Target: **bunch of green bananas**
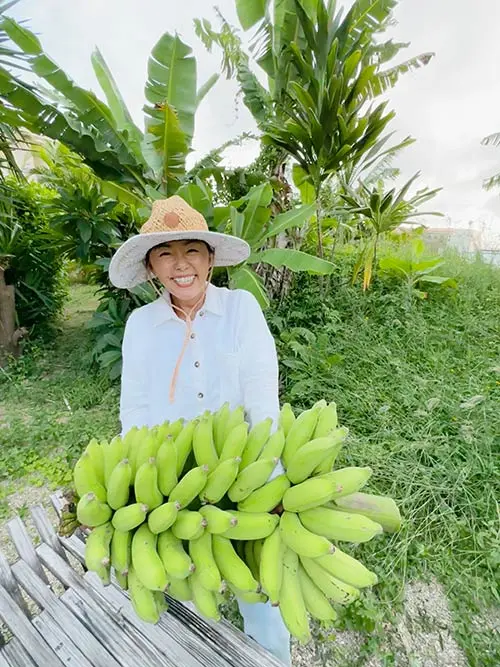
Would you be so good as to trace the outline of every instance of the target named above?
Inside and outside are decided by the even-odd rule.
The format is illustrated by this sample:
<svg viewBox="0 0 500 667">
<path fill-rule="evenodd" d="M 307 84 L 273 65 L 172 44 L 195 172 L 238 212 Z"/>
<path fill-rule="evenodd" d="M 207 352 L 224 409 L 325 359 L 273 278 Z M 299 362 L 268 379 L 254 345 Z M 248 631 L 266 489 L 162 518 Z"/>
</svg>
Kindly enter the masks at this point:
<svg viewBox="0 0 500 667">
<path fill-rule="evenodd" d="M 321 401 L 296 417 L 289 403 L 282 407 L 279 428 L 272 434 L 272 420 L 266 419 L 249 430 L 242 407 L 231 410 L 228 404 L 186 423 L 180 420 L 151 428 L 132 429 L 125 437 L 99 443 L 93 438 L 74 467 L 77 524 L 92 528 L 86 543 L 86 568 L 98 573 L 105 584 L 109 584 L 111 566 L 120 585 L 128 589 L 137 615 L 144 620 L 156 623 L 165 607 L 164 592 L 181 601 L 192 600 L 202 615 L 219 620 L 219 607 L 227 590 L 248 602 L 270 601 L 279 608 L 290 633 L 305 643 L 310 637 L 308 615 L 329 624 L 337 617 L 332 603 L 346 604 L 357 598 L 360 589 L 377 583 L 377 576 L 333 544 L 338 541 L 365 542 L 384 531 L 398 530 L 401 518 L 393 499 L 359 492 L 372 474 L 369 468 L 347 468 L 332 470 L 348 431 L 338 426 L 336 404 Z M 280 458 L 287 472 L 269 480 Z"/>
</svg>

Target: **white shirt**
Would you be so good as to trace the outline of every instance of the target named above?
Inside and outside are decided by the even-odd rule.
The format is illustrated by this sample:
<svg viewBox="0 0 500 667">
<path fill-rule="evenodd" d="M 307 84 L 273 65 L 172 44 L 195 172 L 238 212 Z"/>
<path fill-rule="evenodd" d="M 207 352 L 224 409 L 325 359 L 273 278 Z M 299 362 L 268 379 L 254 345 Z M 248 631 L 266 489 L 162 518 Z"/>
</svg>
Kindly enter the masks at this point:
<svg viewBox="0 0 500 667">
<path fill-rule="evenodd" d="M 123 435 L 133 426 L 151 426 L 182 417 L 189 420 L 202 414 L 205 410 L 216 411 L 227 401 L 232 409 L 242 404 L 251 426 L 270 416 L 273 420 L 273 431 L 277 427 L 279 415 L 278 380 L 278 365 L 275 343 L 258 302 L 252 294 L 244 290 L 231 290 L 208 285 L 205 303 L 193 319 L 193 332 L 180 367 L 173 404 L 169 400 L 169 389 L 175 366 L 181 350 L 186 332 L 186 322 L 180 319 L 172 308 L 168 293 L 151 303 L 134 310 L 127 321 L 123 343 L 123 365 L 121 385 L 120 414 Z"/>
</svg>

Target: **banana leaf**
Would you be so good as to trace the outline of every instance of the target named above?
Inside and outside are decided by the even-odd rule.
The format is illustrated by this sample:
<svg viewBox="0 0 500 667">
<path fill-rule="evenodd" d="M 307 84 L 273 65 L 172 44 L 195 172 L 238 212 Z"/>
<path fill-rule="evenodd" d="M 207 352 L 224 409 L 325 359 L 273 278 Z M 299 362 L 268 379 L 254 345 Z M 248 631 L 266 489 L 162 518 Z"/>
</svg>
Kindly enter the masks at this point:
<svg viewBox="0 0 500 667">
<path fill-rule="evenodd" d="M 270 248 L 252 255 L 251 263 L 266 263 L 276 268 L 280 268 L 284 266 L 295 272 L 299 272 L 304 271 L 316 274 L 323 275 L 331 274 L 335 268 L 333 263 L 301 251 L 289 249 Z"/>
<path fill-rule="evenodd" d="M 269 307 L 270 302 L 262 280 L 251 268 L 245 265 L 229 271 L 230 285 L 231 289 L 244 289 L 252 293 L 256 298 L 260 304 L 261 308 L 265 309 Z"/>
</svg>

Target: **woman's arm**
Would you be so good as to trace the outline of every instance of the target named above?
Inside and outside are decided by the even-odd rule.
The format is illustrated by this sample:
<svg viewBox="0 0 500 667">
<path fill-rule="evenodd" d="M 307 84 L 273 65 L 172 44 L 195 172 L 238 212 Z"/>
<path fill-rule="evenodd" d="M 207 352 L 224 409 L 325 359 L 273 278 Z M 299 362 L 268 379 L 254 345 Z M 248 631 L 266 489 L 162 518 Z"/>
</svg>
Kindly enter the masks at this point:
<svg viewBox="0 0 500 667">
<path fill-rule="evenodd" d="M 250 425 L 254 425 L 269 417 L 273 419 L 272 433 L 278 428 L 280 411 L 279 398 L 279 379 L 278 362 L 275 343 L 262 311 L 255 297 L 248 292 L 242 292 L 240 306 L 239 333 L 240 345 L 239 349 L 240 365 L 240 379 L 243 395 L 243 403 Z M 283 473 L 283 468 L 280 463 L 274 471 L 271 478 Z"/>
<path fill-rule="evenodd" d="M 122 437 L 134 426 L 140 427 L 148 424 L 148 415 L 149 417 L 147 388 L 148 378 L 148 368 L 145 358 L 145 353 L 147 349 L 146 337 L 139 317 L 132 312 L 126 324 L 122 346 L 122 366 L 120 408 L 120 419 L 122 427 Z"/>
</svg>

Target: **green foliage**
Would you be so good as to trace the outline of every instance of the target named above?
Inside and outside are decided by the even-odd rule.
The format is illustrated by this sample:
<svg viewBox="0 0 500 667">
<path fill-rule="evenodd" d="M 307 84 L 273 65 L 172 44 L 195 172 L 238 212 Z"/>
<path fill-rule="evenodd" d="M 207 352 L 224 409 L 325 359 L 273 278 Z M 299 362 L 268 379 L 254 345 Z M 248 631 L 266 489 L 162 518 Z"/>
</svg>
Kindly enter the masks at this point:
<svg viewBox="0 0 500 667">
<path fill-rule="evenodd" d="M 10 181 L 11 193 L 10 207 L 12 219 L 3 221 L 3 226 L 15 231 L 9 250 L 10 257 L 6 274 L 6 282 L 14 285 L 16 290 L 16 307 L 19 325 L 31 329 L 33 335 L 47 335 L 63 306 L 66 290 L 63 272 L 63 259 L 57 236 L 51 228 L 48 211 L 52 200 L 52 193 L 41 184 Z"/>
<path fill-rule="evenodd" d="M 281 365 L 282 399 L 304 407 L 321 398 L 336 400 L 341 421 L 350 427 L 350 436 L 338 465 L 359 465 L 369 460 L 374 472 L 370 492 L 389 494 L 399 502 L 404 522 L 400 534 L 362 546 L 363 562 L 379 574 L 381 582 L 372 595 L 346 612 L 345 627 L 369 632 L 382 643 L 386 630 L 383 624 L 402 604 L 402 588 L 406 582 L 436 576 L 450 596 L 457 636 L 473 665 L 496 665 L 500 648 L 488 643 L 483 627 L 471 627 L 471 617 L 499 606 L 498 567 L 500 552 L 497 517 L 500 473 L 498 458 L 500 379 L 500 350 L 497 333 L 500 312 L 500 271 L 479 261 L 472 263 L 449 255 L 439 272 L 456 277 L 460 290 L 433 291 L 432 297 L 409 306 L 405 288 L 380 280 L 364 295 L 348 284 L 354 256 L 339 254 L 331 290 L 325 299 L 318 295 L 316 285 L 306 276 L 297 277 L 295 287 L 281 308 L 270 319 L 277 338 Z"/>
</svg>

